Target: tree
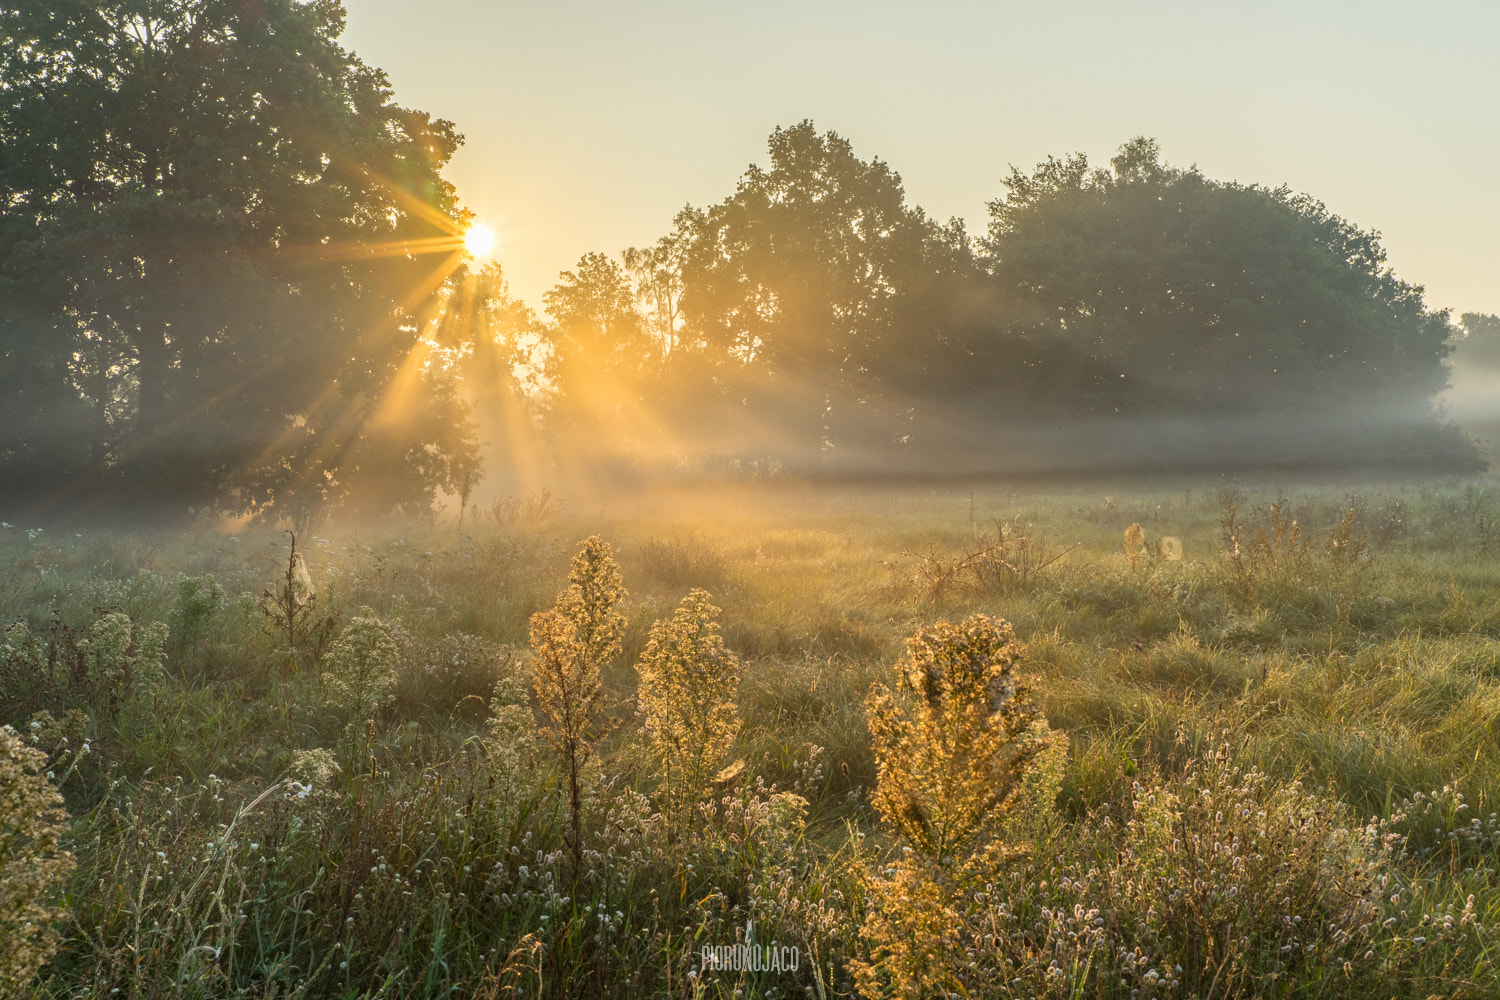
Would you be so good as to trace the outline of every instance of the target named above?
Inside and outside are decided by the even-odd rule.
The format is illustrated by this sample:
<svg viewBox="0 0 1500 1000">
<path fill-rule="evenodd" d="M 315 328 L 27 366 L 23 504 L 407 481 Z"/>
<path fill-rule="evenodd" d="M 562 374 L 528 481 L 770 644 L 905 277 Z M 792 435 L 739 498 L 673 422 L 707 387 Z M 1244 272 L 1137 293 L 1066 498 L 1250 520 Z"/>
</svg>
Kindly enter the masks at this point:
<svg viewBox="0 0 1500 1000">
<path fill-rule="evenodd" d="M 1007 196 L 990 203 L 991 223 L 983 248 L 1000 291 L 1018 302 L 1010 333 L 1034 344 L 1039 376 L 1024 405 L 1072 418 L 1199 418 L 1196 445 L 1224 446 L 1224 429 L 1256 417 L 1275 417 L 1323 438 L 1324 450 L 1356 448 L 1350 435 L 1366 435 L 1356 450 L 1385 447 L 1366 433 L 1374 424 L 1436 427 L 1430 401 L 1445 385 L 1448 313 L 1426 309 L 1422 289 L 1394 277 L 1376 232 L 1358 229 L 1306 194 L 1209 180 L 1196 170 L 1165 165 L 1155 142 L 1141 137 L 1123 145 L 1108 169 L 1092 169 L 1082 154 L 1044 161 L 1030 175 L 1012 168 Z M 1268 456 L 1284 446 L 1285 441 L 1258 442 Z"/>
<path fill-rule="evenodd" d="M 21 0 L 0 10 L 0 279 L 4 358 L 28 390 L 14 405 L 22 419 L 0 430 L 0 466 L 26 475 L 32 492 L 71 488 L 121 499 L 243 507 L 336 482 L 393 379 L 404 369 L 419 338 L 418 308 L 459 260 L 456 196 L 438 172 L 461 140 L 450 124 L 393 104 L 385 77 L 338 46 L 344 14 L 339 2 L 187 0 Z M 46 414 L 55 407 L 67 430 L 49 434 Z M 48 451 L 62 443 L 62 461 L 48 468 Z"/>
<path fill-rule="evenodd" d="M 466 271 L 449 284 L 440 303 L 434 338 L 481 435 L 489 437 L 478 444 L 485 469 L 512 470 L 521 475 L 536 471 L 543 463 L 539 452 L 537 400 L 541 394 L 548 328 L 524 302 L 512 296 L 499 264 L 491 259 L 479 269 Z M 454 490 L 466 507 L 465 484 L 471 489 L 475 482 L 460 478 Z"/>
<path fill-rule="evenodd" d="M 682 330 L 683 268 L 689 251 L 705 220 L 703 212 L 689 205 L 684 207 L 673 220 L 673 231 L 648 248 L 628 248 L 621 254 L 625 269 L 634 282 L 635 293 L 645 329 L 654 340 L 661 357 L 668 358 L 675 353 Z"/>
<path fill-rule="evenodd" d="M 1458 358 L 1469 363 L 1500 368 L 1500 316 L 1471 312 L 1461 314 L 1460 324 L 1464 334 L 1458 344 Z"/>
<path fill-rule="evenodd" d="M 734 362 L 724 373 L 729 395 L 743 400 L 754 418 L 790 433 L 792 442 L 815 455 L 850 437 L 854 425 L 870 410 L 883 411 L 873 421 L 888 424 L 895 408 L 877 405 L 889 379 L 905 366 L 891 362 L 929 331 L 897 325 L 898 304 L 950 264 L 953 236 L 906 203 L 900 177 L 879 160 L 863 162 L 837 133 L 819 134 L 809 120 L 789 128 L 777 128 L 769 139 L 770 170 L 751 165 L 731 197 L 707 210 L 698 222 L 682 270 L 683 342 L 693 351 Z"/>
<path fill-rule="evenodd" d="M 581 257 L 575 270 L 561 271 L 559 282 L 542 297 L 549 316 L 547 374 L 552 396 L 551 407 L 556 428 L 570 436 L 570 447 L 587 451 L 603 446 L 626 453 L 639 441 L 643 378 L 656 367 L 662 347 L 648 335 L 636 308 L 634 290 L 622 266 L 602 253 L 592 252 Z"/>
<path fill-rule="evenodd" d="M 991 203 L 991 228 L 984 246 L 997 279 L 1035 302 L 1049 334 L 1067 345 L 1092 377 L 1091 391 L 1074 405 L 1093 411 L 1249 411 L 1348 403 L 1373 394 L 1425 403 L 1441 387 L 1447 314 L 1425 311 L 1420 289 L 1397 280 L 1387 268 L 1377 233 L 1360 230 L 1306 195 L 1210 181 L 1196 171 L 1163 165 L 1155 141 L 1138 138 L 1123 146 L 1108 170 L 1091 170 L 1083 154 L 1041 164 L 1030 177 L 1013 168 L 1006 197 Z"/>
</svg>

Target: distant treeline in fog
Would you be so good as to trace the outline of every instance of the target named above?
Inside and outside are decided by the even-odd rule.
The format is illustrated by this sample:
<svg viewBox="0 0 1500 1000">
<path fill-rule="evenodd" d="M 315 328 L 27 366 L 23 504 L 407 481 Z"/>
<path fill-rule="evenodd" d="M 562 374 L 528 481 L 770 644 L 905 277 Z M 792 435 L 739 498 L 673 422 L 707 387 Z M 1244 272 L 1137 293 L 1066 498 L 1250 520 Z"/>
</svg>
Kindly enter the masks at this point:
<svg viewBox="0 0 1500 1000">
<path fill-rule="evenodd" d="M 1288 189 L 1223 182 L 1166 163 L 1153 140 L 1131 139 L 1104 168 L 1070 155 L 1005 177 L 980 235 L 909 205 L 898 173 L 806 121 L 773 132 L 767 166 L 752 166 L 721 203 L 683 209 L 656 243 L 619 254 L 586 253 L 534 309 L 510 296 L 499 265 L 470 262 L 461 251 L 467 215 L 440 171 L 461 141 L 454 125 L 394 104 L 384 76 L 338 46 L 339 5 L 270 3 L 251 8 L 197 1 L 68 18 L 35 1 L 8 5 L 0 15 L 0 503 L 62 509 L 148 505 L 279 518 L 340 507 L 360 513 L 425 513 L 442 493 L 468 498 L 483 476 L 654 474 L 726 463 L 834 474 L 940 474 L 1104 468 L 1373 467 L 1473 472 L 1483 453 L 1434 409 L 1456 338 L 1500 340 L 1483 315 L 1459 327 L 1389 269 L 1378 237 Z"/>
</svg>

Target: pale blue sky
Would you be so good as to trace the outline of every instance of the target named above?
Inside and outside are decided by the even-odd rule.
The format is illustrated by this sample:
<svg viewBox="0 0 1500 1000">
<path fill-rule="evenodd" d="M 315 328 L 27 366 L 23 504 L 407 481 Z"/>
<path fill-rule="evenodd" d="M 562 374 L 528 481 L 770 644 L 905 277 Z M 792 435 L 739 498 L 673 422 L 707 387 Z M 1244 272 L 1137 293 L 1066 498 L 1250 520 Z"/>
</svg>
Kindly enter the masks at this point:
<svg viewBox="0 0 1500 1000">
<path fill-rule="evenodd" d="M 1292 187 L 1319 197 L 1336 213 L 1380 232 L 1398 276 L 1427 286 L 1429 305 L 1500 313 L 1500 2 L 1127 3 L 879 2 L 640 3 L 348 0 L 347 47 L 389 73 L 399 102 L 455 121 L 468 140 L 447 172 L 466 203 L 502 234 L 499 256 L 516 292 L 539 309 L 541 294 L 587 250 L 610 252 L 655 241 L 684 202 L 703 205 L 723 199 L 750 161 L 764 162 L 765 139 L 773 128 L 807 118 L 848 138 L 860 156 L 882 158 L 901 174 L 909 199 L 940 219 L 961 215 L 978 234 L 1010 164 L 1028 168 L 1047 155 L 1081 151 L 1100 164 L 1132 135 L 1153 135 L 1173 164 L 1197 163 L 1209 177 Z"/>
</svg>

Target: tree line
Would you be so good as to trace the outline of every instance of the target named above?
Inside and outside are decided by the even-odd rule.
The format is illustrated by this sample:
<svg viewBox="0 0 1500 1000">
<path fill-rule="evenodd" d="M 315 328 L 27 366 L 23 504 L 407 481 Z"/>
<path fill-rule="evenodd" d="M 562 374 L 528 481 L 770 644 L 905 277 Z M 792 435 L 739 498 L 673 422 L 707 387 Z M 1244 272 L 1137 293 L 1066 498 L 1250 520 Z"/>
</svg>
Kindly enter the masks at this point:
<svg viewBox="0 0 1500 1000">
<path fill-rule="evenodd" d="M 0 491 L 8 503 L 212 510 L 274 518 L 337 506 L 363 513 L 423 513 L 441 493 L 467 497 L 482 473 L 480 430 L 490 442 L 489 473 L 502 472 L 522 443 L 545 461 L 647 472 L 712 460 L 770 461 L 821 472 L 966 473 L 1096 467 L 1374 466 L 1462 471 L 1479 467 L 1475 446 L 1433 411 L 1457 327 L 1389 268 L 1378 237 L 1291 190 L 1217 181 L 1165 162 L 1155 141 L 1134 138 L 1103 168 L 1077 154 L 1010 171 L 978 237 L 909 203 L 898 173 L 806 120 L 770 135 L 767 166 L 751 166 L 719 204 L 684 208 L 657 242 L 616 255 L 587 252 L 533 308 L 510 295 L 499 267 L 465 259 L 460 237 L 469 217 L 441 171 L 462 139 L 453 124 L 396 104 L 386 77 L 338 45 L 344 10 L 336 3 L 131 0 L 23 1 L 0 10 Z"/>
</svg>

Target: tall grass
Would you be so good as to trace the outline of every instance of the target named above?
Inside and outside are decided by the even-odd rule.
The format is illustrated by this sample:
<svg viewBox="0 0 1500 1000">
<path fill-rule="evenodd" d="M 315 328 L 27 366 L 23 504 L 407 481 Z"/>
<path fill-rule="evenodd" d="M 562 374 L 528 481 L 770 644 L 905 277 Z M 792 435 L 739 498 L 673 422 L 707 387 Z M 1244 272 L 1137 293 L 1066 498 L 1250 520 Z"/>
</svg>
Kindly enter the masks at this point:
<svg viewBox="0 0 1500 1000">
<path fill-rule="evenodd" d="M 1494 996 L 1500 777 L 1500 545 L 1490 544 L 1500 493 L 1493 484 L 1270 486 L 1149 482 L 1092 487 L 822 489 L 792 483 L 621 499 L 610 507 L 552 501 L 465 530 L 325 527 L 297 544 L 330 635 L 289 657 L 286 633 L 266 629 L 259 595 L 286 582 L 291 552 L 279 534 L 113 535 L 0 528 L 0 720 L 33 735 L 73 818 L 61 844 L 77 861 L 52 897 L 59 950 L 23 990 L 35 996 L 837 996 L 855 992 L 854 970 L 871 961 L 870 917 L 904 892 L 931 948 L 935 989 L 1004 996 Z M 991 824 L 985 865 L 938 871 L 899 863 L 908 844 L 874 807 L 882 780 L 865 701 L 920 630 L 981 613 L 1014 628 L 1013 666 L 1054 735 L 1048 774 Z M 643 727 L 637 664 L 693 587 L 711 590 L 725 656 L 737 660 L 733 738 L 710 747 L 715 780 L 694 791 L 689 836 L 663 755 Z M 588 717 L 592 755 L 571 768 L 547 743 L 528 624 L 567 586 L 577 539 L 608 537 L 623 575 Z M 701 949 L 751 941 L 799 948 L 796 973 L 705 969 Z M 893 873 L 874 895 L 868 873 Z"/>
</svg>

